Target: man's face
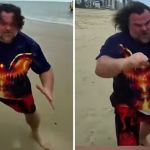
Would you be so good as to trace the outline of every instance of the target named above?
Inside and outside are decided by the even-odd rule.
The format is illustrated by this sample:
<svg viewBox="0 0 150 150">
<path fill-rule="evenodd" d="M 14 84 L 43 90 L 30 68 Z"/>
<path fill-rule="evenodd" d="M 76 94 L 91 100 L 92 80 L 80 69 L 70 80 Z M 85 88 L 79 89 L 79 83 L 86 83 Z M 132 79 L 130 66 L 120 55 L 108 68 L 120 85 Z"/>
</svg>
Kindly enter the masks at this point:
<svg viewBox="0 0 150 150">
<path fill-rule="evenodd" d="M 2 11 L 0 15 L 1 15 L 0 18 L 0 41 L 7 44 L 12 42 L 12 41 L 16 35 L 18 31 L 18 29 L 16 23 L 14 21 L 13 16 L 14 18 L 14 13 L 10 12 L 9 13 L 4 11 Z"/>
<path fill-rule="evenodd" d="M 135 13 L 131 14 L 129 18 L 129 32 L 132 37 L 137 40 L 143 43 L 147 43 L 150 42 L 150 13 L 149 11 L 145 9 L 145 11 L 141 14 L 140 15 Z"/>
</svg>

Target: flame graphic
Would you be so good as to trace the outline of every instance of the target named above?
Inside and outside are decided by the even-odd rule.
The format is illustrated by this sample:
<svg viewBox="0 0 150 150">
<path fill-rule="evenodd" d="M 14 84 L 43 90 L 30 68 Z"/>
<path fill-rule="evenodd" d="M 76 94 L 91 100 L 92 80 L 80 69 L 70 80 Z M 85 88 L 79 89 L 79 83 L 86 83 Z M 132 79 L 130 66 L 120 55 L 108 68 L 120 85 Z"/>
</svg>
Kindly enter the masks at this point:
<svg viewBox="0 0 150 150">
<path fill-rule="evenodd" d="M 23 78 L 27 73 L 29 69 L 32 62 L 32 54 L 30 53 L 22 53 L 24 54 L 20 54 L 15 57 L 10 64 L 10 66 L 9 68 L 5 68 L 7 67 L 3 64 L 0 64 L 0 97 L 4 99 L 12 99 L 16 98 L 16 97 L 10 88 L 13 88 L 15 84 L 15 80 L 20 80 L 21 82 L 21 78 Z M 21 84 L 20 87 L 22 86 Z"/>
<path fill-rule="evenodd" d="M 135 89 L 133 90 L 138 90 L 140 96 L 134 100 L 136 101 L 135 107 L 139 110 L 147 110 L 145 111 L 149 110 L 150 112 L 150 95 L 148 90 L 150 89 L 150 67 L 146 67 L 148 68 L 144 68 L 132 70 L 124 72 L 124 75 L 130 80 L 128 81 L 133 81 L 132 83 L 133 85 L 131 86 Z M 133 54 L 132 53 L 128 48 L 123 47 L 122 43 L 121 45 L 120 43 L 121 50 L 124 57 L 129 57 Z"/>
</svg>

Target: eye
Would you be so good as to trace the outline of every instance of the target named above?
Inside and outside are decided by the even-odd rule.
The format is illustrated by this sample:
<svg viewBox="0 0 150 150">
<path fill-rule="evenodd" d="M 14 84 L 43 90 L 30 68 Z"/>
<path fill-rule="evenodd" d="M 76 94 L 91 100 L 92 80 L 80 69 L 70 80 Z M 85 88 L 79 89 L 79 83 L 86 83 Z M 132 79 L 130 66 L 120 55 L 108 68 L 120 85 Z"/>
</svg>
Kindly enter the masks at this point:
<svg viewBox="0 0 150 150">
<path fill-rule="evenodd" d="M 0 25 L 5 26 L 7 24 L 2 21 L 0 21 Z"/>
<path fill-rule="evenodd" d="M 145 25 L 150 25 L 150 20 L 146 22 Z"/>
<path fill-rule="evenodd" d="M 142 27 L 142 25 L 140 24 L 135 24 L 136 27 Z"/>
</svg>

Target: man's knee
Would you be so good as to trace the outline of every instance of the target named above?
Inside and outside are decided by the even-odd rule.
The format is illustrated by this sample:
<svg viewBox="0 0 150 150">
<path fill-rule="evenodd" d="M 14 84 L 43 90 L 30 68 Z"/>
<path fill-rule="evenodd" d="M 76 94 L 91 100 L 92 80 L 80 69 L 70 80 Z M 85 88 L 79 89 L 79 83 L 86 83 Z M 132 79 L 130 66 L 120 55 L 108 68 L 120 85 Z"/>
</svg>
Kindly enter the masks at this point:
<svg viewBox="0 0 150 150">
<path fill-rule="evenodd" d="M 26 121 L 30 126 L 31 128 L 35 128 L 39 127 L 40 119 L 39 115 L 36 111 L 33 113 L 29 114 L 25 114 Z"/>
</svg>

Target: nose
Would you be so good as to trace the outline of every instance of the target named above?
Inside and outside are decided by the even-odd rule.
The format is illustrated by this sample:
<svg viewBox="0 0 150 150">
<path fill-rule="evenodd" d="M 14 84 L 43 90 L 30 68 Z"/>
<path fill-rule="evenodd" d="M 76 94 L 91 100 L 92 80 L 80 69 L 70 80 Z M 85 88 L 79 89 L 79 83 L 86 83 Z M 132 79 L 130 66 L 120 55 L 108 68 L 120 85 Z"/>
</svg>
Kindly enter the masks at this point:
<svg viewBox="0 0 150 150">
<path fill-rule="evenodd" d="M 10 25 L 6 25 L 6 27 L 5 27 L 8 32 L 11 28 Z"/>
<path fill-rule="evenodd" d="M 148 30 L 147 29 L 147 26 L 146 25 L 142 25 L 141 29 L 144 31 Z"/>
</svg>

